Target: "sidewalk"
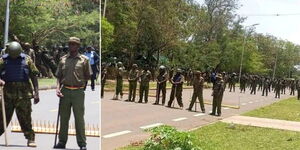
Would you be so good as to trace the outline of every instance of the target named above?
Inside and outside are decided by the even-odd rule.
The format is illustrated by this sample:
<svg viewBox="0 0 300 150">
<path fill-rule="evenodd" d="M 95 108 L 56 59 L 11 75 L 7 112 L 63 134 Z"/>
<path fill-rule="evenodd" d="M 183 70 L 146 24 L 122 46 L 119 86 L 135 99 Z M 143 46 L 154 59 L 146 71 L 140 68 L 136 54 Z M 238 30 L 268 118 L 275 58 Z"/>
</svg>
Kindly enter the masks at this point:
<svg viewBox="0 0 300 150">
<path fill-rule="evenodd" d="M 300 131 L 300 122 L 292 121 L 281 120 L 273 119 L 261 118 L 242 116 L 231 116 L 233 117 L 226 118 L 220 121 L 227 123 L 231 123 L 245 125 L 260 127 L 270 128 L 277 129 L 287 130 L 294 131 Z"/>
</svg>

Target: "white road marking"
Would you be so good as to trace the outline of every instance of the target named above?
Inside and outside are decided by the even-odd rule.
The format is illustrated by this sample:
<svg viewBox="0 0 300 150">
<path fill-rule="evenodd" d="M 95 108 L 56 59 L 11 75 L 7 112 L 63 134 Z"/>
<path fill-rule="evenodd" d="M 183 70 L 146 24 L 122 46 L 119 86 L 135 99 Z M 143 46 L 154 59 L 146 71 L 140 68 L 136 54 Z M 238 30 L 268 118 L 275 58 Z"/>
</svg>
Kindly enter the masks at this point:
<svg viewBox="0 0 300 150">
<path fill-rule="evenodd" d="M 174 120 L 171 120 L 175 122 L 180 121 L 188 119 L 186 117 L 181 117 L 183 118 L 172 119 Z"/>
<path fill-rule="evenodd" d="M 204 116 L 206 114 L 202 113 L 199 113 L 192 116 L 198 117 L 199 116 Z"/>
<path fill-rule="evenodd" d="M 225 107 L 224 110 L 227 110 L 231 108 Z"/>
<path fill-rule="evenodd" d="M 242 103 L 242 105 L 246 105 L 246 103 Z"/>
<path fill-rule="evenodd" d="M 252 104 L 254 102 L 250 101 L 249 100 L 249 104 Z"/>
<path fill-rule="evenodd" d="M 130 133 L 133 131 L 126 130 L 124 131 L 119 132 L 108 134 L 103 136 L 103 138 L 109 138 L 118 136 Z"/>
<path fill-rule="evenodd" d="M 147 129 L 159 126 L 164 125 L 161 123 L 157 123 L 153 124 L 139 127 L 142 129 Z"/>
<path fill-rule="evenodd" d="M 51 109 L 50 112 L 57 112 L 59 110 L 57 109 Z"/>
</svg>

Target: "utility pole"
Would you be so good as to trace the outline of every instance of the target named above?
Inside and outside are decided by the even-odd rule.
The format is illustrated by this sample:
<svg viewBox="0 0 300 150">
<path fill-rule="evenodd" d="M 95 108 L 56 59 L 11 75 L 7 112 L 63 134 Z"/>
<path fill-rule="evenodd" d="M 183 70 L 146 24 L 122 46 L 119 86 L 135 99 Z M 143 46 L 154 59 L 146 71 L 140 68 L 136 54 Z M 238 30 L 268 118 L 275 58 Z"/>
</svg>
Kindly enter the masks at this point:
<svg viewBox="0 0 300 150">
<path fill-rule="evenodd" d="M 243 59 L 245 48 L 246 41 L 247 31 L 246 29 L 250 27 L 253 27 L 260 24 L 257 23 L 249 26 L 247 26 L 245 28 L 245 30 L 243 42 L 243 46 L 241 59 L 240 66 L 239 74 L 239 78 L 238 82 L 240 83 L 241 76 L 243 63 Z"/>
<path fill-rule="evenodd" d="M 105 17 L 106 8 L 107 0 L 104 1 L 103 14 L 104 19 Z"/>
<path fill-rule="evenodd" d="M 10 4 L 10 0 L 7 0 L 6 5 L 6 18 L 5 23 L 4 38 L 3 47 L 4 49 L 7 42 L 8 42 L 8 38 L 9 24 L 9 15 L 10 11 L 9 8 Z"/>
<path fill-rule="evenodd" d="M 275 75 L 277 64 L 278 54 L 278 50 L 277 48 L 276 55 L 275 62 L 273 70 L 273 74 L 272 78 L 274 81 Z"/>
</svg>

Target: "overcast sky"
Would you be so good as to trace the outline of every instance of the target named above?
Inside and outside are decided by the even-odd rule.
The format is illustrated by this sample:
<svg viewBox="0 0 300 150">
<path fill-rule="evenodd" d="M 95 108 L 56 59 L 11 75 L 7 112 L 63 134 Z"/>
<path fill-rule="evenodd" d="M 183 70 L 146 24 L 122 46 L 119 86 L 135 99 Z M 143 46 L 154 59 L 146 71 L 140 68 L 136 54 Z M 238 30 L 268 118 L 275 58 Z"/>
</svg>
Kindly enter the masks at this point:
<svg viewBox="0 0 300 150">
<path fill-rule="evenodd" d="M 259 23 L 256 27 L 256 32 L 260 33 L 269 34 L 273 35 L 284 40 L 288 40 L 295 43 L 300 45 L 300 0 L 239 0 L 241 7 L 237 11 L 238 15 L 247 16 L 247 20 L 244 22 L 244 26 L 246 26 Z M 275 16 L 271 14 L 288 14 L 290 15 Z M 204 0 L 195 0 L 202 4 L 203 4 Z"/>
</svg>

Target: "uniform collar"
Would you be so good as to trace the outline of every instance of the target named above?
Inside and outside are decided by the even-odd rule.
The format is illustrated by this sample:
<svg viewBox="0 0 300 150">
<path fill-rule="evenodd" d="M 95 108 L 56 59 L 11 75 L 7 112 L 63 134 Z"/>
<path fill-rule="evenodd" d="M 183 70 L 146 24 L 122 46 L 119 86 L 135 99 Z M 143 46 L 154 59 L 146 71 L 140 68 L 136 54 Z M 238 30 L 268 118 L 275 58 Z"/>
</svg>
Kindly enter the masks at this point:
<svg viewBox="0 0 300 150">
<path fill-rule="evenodd" d="M 80 54 L 79 53 L 73 58 L 80 58 Z M 67 58 L 71 58 L 71 56 L 69 52 L 67 54 Z"/>
</svg>

